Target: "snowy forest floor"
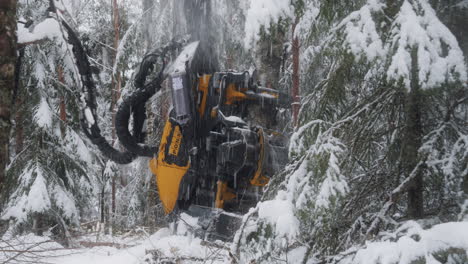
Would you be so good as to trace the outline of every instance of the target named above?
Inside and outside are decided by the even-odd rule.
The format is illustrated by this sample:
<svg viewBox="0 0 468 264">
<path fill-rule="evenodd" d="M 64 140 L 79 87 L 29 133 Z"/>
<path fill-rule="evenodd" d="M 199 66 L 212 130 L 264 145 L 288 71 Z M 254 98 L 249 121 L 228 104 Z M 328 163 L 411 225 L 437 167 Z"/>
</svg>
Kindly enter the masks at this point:
<svg viewBox="0 0 468 264">
<path fill-rule="evenodd" d="M 70 247 L 64 247 L 48 236 L 38 236 L 31 234 L 13 237 L 9 238 L 5 236 L 0 240 L 0 263 L 19 264 L 33 263 L 38 264 L 116 264 L 197 263 L 251 263 L 251 261 L 239 260 L 232 255 L 230 243 L 226 243 L 219 241 L 211 242 L 195 237 L 183 227 L 182 234 L 181 229 L 177 227 L 177 233 L 166 227 L 160 229 L 151 235 L 141 229 L 120 235 L 106 235 L 95 233 L 75 237 Z M 380 235 L 387 238 L 382 241 L 367 242 L 364 248 L 352 248 L 338 256 L 342 261 L 337 263 L 410 263 L 424 256 L 431 260 L 440 259 L 446 259 L 446 261 L 429 263 L 467 263 L 468 247 L 468 222 L 453 222 L 437 224 L 428 229 L 423 229 L 420 224 L 414 221 L 409 221 L 393 233 L 384 232 Z M 304 254 L 293 250 L 280 263 L 299 263 Z M 312 258 L 306 263 L 320 263 Z"/>
<path fill-rule="evenodd" d="M 229 253 L 229 244 L 209 242 L 194 237 L 190 235 L 175 235 L 167 228 L 162 228 L 153 234 L 127 235 L 109 236 L 85 235 L 74 240 L 72 248 L 66 248 L 46 236 L 38 236 L 31 234 L 9 239 L 3 238 L 0 244 L 0 263 L 41 263 L 74 264 L 120 264 L 161 263 L 233 263 Z"/>
</svg>

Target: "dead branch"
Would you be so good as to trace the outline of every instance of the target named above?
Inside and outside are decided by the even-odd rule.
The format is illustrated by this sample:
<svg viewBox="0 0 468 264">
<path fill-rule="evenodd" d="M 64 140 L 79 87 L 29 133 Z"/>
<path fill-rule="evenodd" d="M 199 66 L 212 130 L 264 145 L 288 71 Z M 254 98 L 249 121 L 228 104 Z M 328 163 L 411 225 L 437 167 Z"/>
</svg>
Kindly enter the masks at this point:
<svg viewBox="0 0 468 264">
<path fill-rule="evenodd" d="M 19 49 L 24 48 L 29 45 L 35 44 L 39 44 L 43 43 L 48 39 L 46 38 L 42 39 L 40 39 L 32 41 L 26 42 L 18 43 L 18 47 Z"/>
<path fill-rule="evenodd" d="M 113 247 L 119 249 L 123 249 L 128 248 L 131 246 L 124 244 L 109 242 L 98 242 L 84 241 L 80 241 L 79 244 L 84 247 L 89 248 L 106 246 L 109 247 Z"/>
</svg>

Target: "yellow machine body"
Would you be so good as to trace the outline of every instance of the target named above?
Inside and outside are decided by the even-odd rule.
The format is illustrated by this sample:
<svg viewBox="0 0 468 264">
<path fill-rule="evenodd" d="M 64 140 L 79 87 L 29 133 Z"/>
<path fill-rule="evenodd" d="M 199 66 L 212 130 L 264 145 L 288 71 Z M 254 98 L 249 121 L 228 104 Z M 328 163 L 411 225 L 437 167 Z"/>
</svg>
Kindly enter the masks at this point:
<svg viewBox="0 0 468 264">
<path fill-rule="evenodd" d="M 204 75 L 199 78 L 198 89 L 199 90 L 201 94 L 199 95 L 200 97 L 199 101 L 200 101 L 199 105 L 198 105 L 197 109 L 199 113 L 201 118 L 205 117 L 204 116 L 207 102 L 208 95 L 208 92 L 209 82 L 212 75 L 205 74 L 207 75 Z"/>
<path fill-rule="evenodd" d="M 158 157 L 151 160 L 149 165 L 152 172 L 156 177 L 156 181 L 160 198 L 164 208 L 165 213 L 167 214 L 173 211 L 177 201 L 179 193 L 179 186 L 182 179 L 190 167 L 190 162 L 188 161 L 182 166 L 167 161 L 166 150 L 168 146 L 167 154 L 175 157 L 180 154 L 180 148 L 183 138 L 179 125 L 173 125 L 168 119 L 165 125 L 160 144 Z"/>
<path fill-rule="evenodd" d="M 265 144 L 264 140 L 263 129 L 259 129 L 258 133 L 260 141 L 260 156 L 257 163 L 257 169 L 255 172 L 254 177 L 250 180 L 250 184 L 255 186 L 259 186 L 262 187 L 268 184 L 269 180 L 269 178 L 265 176 L 262 172 L 263 165 L 265 153 Z"/>
<path fill-rule="evenodd" d="M 194 109 L 191 113 L 190 122 L 184 122 L 182 126 L 172 116 L 166 120 L 160 143 L 158 156 L 151 160 L 149 166 L 156 179 L 159 195 L 166 214 L 171 213 L 177 207 L 179 199 L 183 199 L 187 188 L 180 187 L 186 179 L 193 179 L 187 174 L 194 173 L 197 180 L 211 178 L 206 191 L 214 191 L 214 197 L 210 198 L 211 206 L 218 208 L 225 209 L 228 202 L 235 200 L 240 192 L 233 183 L 232 179 L 223 175 L 236 173 L 244 168 L 240 177 L 246 180 L 243 188 L 250 186 L 264 187 L 269 181 L 269 175 L 265 175 L 265 168 L 271 165 L 266 163 L 267 150 L 265 146 L 268 142 L 261 127 L 249 133 L 249 147 L 237 149 L 235 143 L 211 141 L 221 145 L 210 150 L 206 150 L 210 135 L 210 124 L 226 123 L 220 120 L 225 115 L 217 115 L 222 107 L 235 107 L 239 104 L 246 102 L 259 102 L 263 104 L 265 98 L 278 98 L 274 91 L 263 91 L 253 94 L 248 88 L 243 86 L 243 79 L 231 82 L 226 81 L 224 88 L 220 88 L 223 83 L 222 78 L 215 79 L 214 75 L 206 74 L 199 76 L 195 83 L 189 86 L 178 86 L 177 89 L 186 89 Z M 184 137 L 184 128 L 188 133 L 194 129 L 194 122 L 199 122 L 197 130 L 209 129 L 203 136 L 195 133 L 191 140 Z M 222 140 L 236 142 L 230 135 L 223 135 L 223 131 L 217 130 L 214 134 L 226 138 Z M 236 137 L 244 138 L 233 128 L 228 127 L 226 131 Z M 189 157 L 189 149 L 196 149 L 200 156 L 194 157 Z M 199 168 L 200 164 L 205 164 L 211 163 L 210 168 Z M 247 154 L 248 149 L 255 149 L 256 154 Z M 249 157 L 249 165 L 240 165 Z M 196 162 L 189 163 L 191 158 L 196 158 Z M 217 163 L 221 160 L 226 163 Z M 182 93 L 172 95 L 180 96 Z M 218 99 L 222 94 L 224 98 Z"/>
</svg>

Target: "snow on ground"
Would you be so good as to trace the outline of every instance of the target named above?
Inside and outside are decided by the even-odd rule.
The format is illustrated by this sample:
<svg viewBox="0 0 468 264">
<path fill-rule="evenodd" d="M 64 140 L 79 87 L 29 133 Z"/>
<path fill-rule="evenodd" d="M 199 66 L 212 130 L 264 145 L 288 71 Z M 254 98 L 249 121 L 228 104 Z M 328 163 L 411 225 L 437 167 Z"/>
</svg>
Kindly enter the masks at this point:
<svg viewBox="0 0 468 264">
<path fill-rule="evenodd" d="M 173 261 L 179 263 L 201 263 L 208 261 L 211 263 L 227 263 L 231 262 L 226 249 L 229 247 L 204 241 L 189 235 L 184 236 L 173 234 L 169 228 L 162 228 L 153 235 L 142 237 L 113 237 L 109 236 L 100 238 L 98 243 L 96 243 L 96 236 L 89 236 L 81 238 L 76 241 L 76 246 L 71 249 L 67 249 L 55 242 L 46 236 L 37 236 L 30 234 L 21 237 L 9 238 L 4 237 L 0 243 L 0 263 L 32 263 L 81 264 L 125 264 L 158 263 L 154 258 L 156 255 L 161 260 Z M 30 251 L 26 253 L 20 253 L 25 250 Z M 96 246 L 90 247 L 93 243 Z M 12 259 L 15 255 L 17 259 Z"/>
<path fill-rule="evenodd" d="M 67 264 L 130 264 L 177 263 L 233 263 L 228 250 L 230 245 L 219 242 L 214 243 L 204 241 L 191 235 L 180 235 L 180 230 L 173 232 L 168 228 L 162 228 L 152 235 L 140 236 L 101 236 L 96 244 L 96 235 L 88 235 L 75 240 L 75 245 L 70 249 L 65 248 L 48 237 L 30 234 L 17 237 L 9 237 L 8 232 L 0 239 L 0 263 L 44 263 Z M 348 253 L 342 255 L 338 263 L 349 264 L 380 263 L 384 264 L 401 263 L 411 263 L 418 259 L 424 259 L 430 263 L 441 263 L 434 261 L 433 254 L 451 249 L 459 249 L 464 251 L 468 250 L 468 222 L 453 222 L 438 224 L 426 229 L 413 221 L 409 221 L 394 233 L 388 233 L 387 238 L 382 241 L 367 242 L 365 246 L 359 249 L 351 248 Z M 289 263 L 295 263 L 295 260 L 301 259 L 305 252 L 305 248 L 301 247 L 288 253 Z M 401 236 L 397 234 L 405 233 Z"/>
<path fill-rule="evenodd" d="M 346 256 L 337 263 L 344 264 L 372 264 L 376 263 L 387 264 L 399 263 L 400 264 L 407 264 L 416 263 L 417 259 L 423 263 L 442 263 L 435 259 L 434 255 L 445 252 L 452 253 L 459 251 L 468 254 L 468 222 L 450 222 L 435 225 L 428 229 L 423 229 L 421 225 L 414 221 L 409 221 L 403 225 L 394 233 L 388 233 L 383 241 L 366 242 L 365 247 L 357 250 L 355 254 L 342 254 Z M 449 261 L 446 263 L 466 263 L 466 258 L 459 261 Z M 399 237 L 399 233 L 405 234 Z M 350 251 L 354 251 L 353 247 Z"/>
</svg>

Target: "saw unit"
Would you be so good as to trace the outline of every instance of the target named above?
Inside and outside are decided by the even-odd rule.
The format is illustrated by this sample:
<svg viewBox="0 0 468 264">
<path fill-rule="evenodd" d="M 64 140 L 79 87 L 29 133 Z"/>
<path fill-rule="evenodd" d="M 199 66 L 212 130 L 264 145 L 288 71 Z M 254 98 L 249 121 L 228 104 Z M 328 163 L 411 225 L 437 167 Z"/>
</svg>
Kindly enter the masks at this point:
<svg viewBox="0 0 468 264">
<path fill-rule="evenodd" d="M 179 42 L 174 42 L 165 47 L 154 50 L 145 56 L 134 78 L 135 90 L 123 100 L 116 114 L 115 123 L 116 133 L 124 151 L 117 150 L 107 142 L 101 134 L 97 121 L 96 110 L 95 87 L 90 66 L 81 44 L 69 26 L 65 25 L 69 35 L 84 87 L 84 107 L 81 121 L 85 133 L 108 158 L 120 164 L 127 164 L 139 156 L 152 157 L 149 166 L 156 179 L 158 191 L 165 213 L 169 215 L 179 215 L 181 211 L 200 218 L 202 229 L 215 229 L 223 234 L 216 238 L 229 239 L 228 229 L 234 229 L 240 218 L 234 215 L 244 213 L 258 202 L 263 188 L 276 172 L 287 163 L 287 138 L 268 127 L 260 126 L 252 116 L 261 115 L 274 116 L 278 108 L 289 108 L 291 101 L 288 96 L 275 90 L 258 85 L 255 72 L 218 71 L 206 55 L 209 51 L 203 49 L 198 41 L 185 45 Z M 145 103 L 160 90 L 165 80 L 171 89 L 172 106 L 166 119 L 159 146 L 145 145 L 145 135 L 143 128 L 146 117 Z M 172 54 L 180 54 L 170 63 L 166 63 Z M 152 80 L 147 81 L 148 76 L 156 74 Z"/>
<path fill-rule="evenodd" d="M 172 98 L 172 108 L 164 127 L 157 157 L 153 158 L 150 163 L 151 171 L 155 174 L 160 198 L 166 213 L 171 213 L 175 208 L 186 209 L 192 204 L 223 209 L 230 211 L 242 211 L 242 207 L 249 208 L 258 201 L 258 187 L 265 186 L 284 160 L 285 139 L 278 133 L 259 126 L 249 125 L 244 121 L 250 104 L 262 105 L 265 112 L 289 103 L 276 90 L 258 87 L 248 72 L 219 72 L 205 73 L 196 63 L 198 42 L 193 42 L 185 48 L 167 72 Z"/>
</svg>

